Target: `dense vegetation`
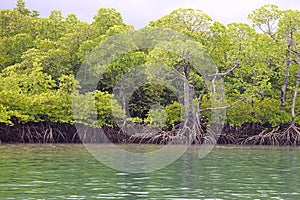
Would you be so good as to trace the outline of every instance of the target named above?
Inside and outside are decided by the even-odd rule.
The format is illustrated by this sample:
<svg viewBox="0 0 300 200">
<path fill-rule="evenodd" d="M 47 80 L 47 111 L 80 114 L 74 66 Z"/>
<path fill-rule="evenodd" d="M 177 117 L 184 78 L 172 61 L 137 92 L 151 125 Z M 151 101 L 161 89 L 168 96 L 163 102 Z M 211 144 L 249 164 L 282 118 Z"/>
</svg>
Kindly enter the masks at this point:
<svg viewBox="0 0 300 200">
<path fill-rule="evenodd" d="M 27 9 L 23 0 L 18 0 L 14 10 L 0 10 L 0 119 L 3 135 L 10 127 L 20 127 L 19 131 L 24 132 L 24 125 L 41 124 L 51 128 L 52 124 L 71 125 L 75 123 L 94 128 L 111 127 L 119 134 L 112 112 L 124 116 L 124 105 L 116 100 L 111 103 L 113 89 L 123 75 L 139 65 L 160 62 L 176 69 L 185 76 L 195 91 L 194 105 L 199 104 L 200 121 L 196 130 L 206 132 L 210 126 L 209 118 L 211 110 L 210 92 L 206 91 L 203 78 L 187 60 L 171 55 L 160 47 L 133 51 L 113 61 L 101 77 L 96 91 L 92 91 L 82 94 L 80 90 L 80 83 L 75 78 L 85 58 L 91 51 L 108 38 L 119 33 L 134 32 L 134 27 L 124 23 L 121 14 L 112 8 L 100 8 L 92 23 L 82 22 L 73 14 L 64 17 L 60 11 L 54 9 L 48 18 L 40 18 L 38 12 Z M 300 101 L 297 97 L 300 78 L 300 12 L 296 10 L 280 10 L 276 5 L 266 5 L 249 13 L 248 18 L 252 21 L 251 25 L 243 23 L 233 23 L 226 25 L 214 21 L 200 10 L 186 9 L 179 9 L 155 21 L 151 21 L 145 30 L 155 27 L 168 28 L 185 34 L 205 48 L 218 68 L 219 74 L 224 79 L 227 105 L 225 122 L 228 130 L 224 132 L 223 139 L 234 144 L 231 134 L 245 123 L 260 124 L 267 129 L 259 129 L 256 135 L 244 139 L 244 143 L 279 144 L 300 144 L 299 121 Z M 134 92 L 129 104 L 130 121 L 139 124 L 148 124 L 161 127 L 162 138 L 168 137 L 184 117 L 182 111 L 187 106 L 177 102 L 173 92 L 159 84 L 146 84 Z M 95 95 L 96 113 L 83 107 L 80 116 L 72 113 L 74 95 L 78 98 L 88 95 Z M 89 115 L 97 115 L 97 120 L 91 121 Z M 158 109 L 150 109 L 152 105 L 160 105 Z M 289 123 L 288 127 L 281 125 Z M 204 140 L 198 139 L 199 144 Z"/>
</svg>

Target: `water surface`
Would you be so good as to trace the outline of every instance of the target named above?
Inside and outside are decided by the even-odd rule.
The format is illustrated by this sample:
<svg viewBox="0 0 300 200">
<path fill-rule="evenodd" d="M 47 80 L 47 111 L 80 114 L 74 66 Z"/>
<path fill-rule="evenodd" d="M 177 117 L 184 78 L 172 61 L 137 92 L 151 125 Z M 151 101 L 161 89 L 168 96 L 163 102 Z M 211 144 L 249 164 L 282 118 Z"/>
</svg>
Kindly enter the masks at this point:
<svg viewBox="0 0 300 200">
<path fill-rule="evenodd" d="M 120 172 L 107 167 L 97 160 L 81 145 L 33 145 L 0 145 L 0 199 L 300 199 L 300 147 L 252 147 L 218 146 L 204 159 L 198 159 L 198 153 L 199 147 L 193 146 L 177 161 L 165 168 L 151 173 L 133 174 Z M 152 152 L 156 147 L 152 145 L 142 147 Z M 136 145 L 126 145 L 126 149 L 135 149 Z"/>
</svg>

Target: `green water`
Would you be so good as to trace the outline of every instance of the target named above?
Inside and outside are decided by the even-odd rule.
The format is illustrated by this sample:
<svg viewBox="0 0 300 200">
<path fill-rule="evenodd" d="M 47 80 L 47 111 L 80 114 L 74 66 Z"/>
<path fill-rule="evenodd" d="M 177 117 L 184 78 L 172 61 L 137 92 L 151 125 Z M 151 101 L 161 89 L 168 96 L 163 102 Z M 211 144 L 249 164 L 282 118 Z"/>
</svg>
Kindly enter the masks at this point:
<svg viewBox="0 0 300 200">
<path fill-rule="evenodd" d="M 165 168 L 151 173 L 139 174 L 129 174 L 116 171 L 105 166 L 90 155 L 82 145 L 0 145 L 0 199 L 294 199 L 300 199 L 300 148 L 282 147 L 227 147 L 221 146 L 217 147 L 205 158 L 201 160 L 198 157 L 198 147 L 192 147 L 177 161 Z M 130 145 L 125 147 L 131 149 Z M 153 145 L 148 147 L 153 149 Z"/>
</svg>

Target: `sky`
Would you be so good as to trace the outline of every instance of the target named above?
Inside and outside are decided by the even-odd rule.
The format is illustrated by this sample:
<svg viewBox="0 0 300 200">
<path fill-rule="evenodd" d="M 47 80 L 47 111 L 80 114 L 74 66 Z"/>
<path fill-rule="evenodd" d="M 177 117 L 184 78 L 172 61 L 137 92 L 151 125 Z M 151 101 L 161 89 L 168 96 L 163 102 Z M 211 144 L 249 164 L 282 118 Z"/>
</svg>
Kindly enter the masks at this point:
<svg viewBox="0 0 300 200">
<path fill-rule="evenodd" d="M 190 8 L 202 10 L 216 21 L 226 24 L 233 22 L 241 22 L 250 23 L 246 16 L 249 14 L 255 9 L 267 4 L 274 4 L 279 6 L 279 8 L 283 10 L 288 9 L 300 10 L 300 0 L 26 0 L 26 7 L 32 10 L 39 10 L 42 17 L 48 17 L 51 10 L 61 10 L 64 16 L 73 13 L 77 15 L 79 19 L 83 21 L 92 22 L 94 16 L 99 8 L 105 7 L 110 8 L 115 8 L 122 14 L 124 22 L 127 24 L 133 25 L 138 29 L 143 27 L 151 21 L 159 18 L 169 13 L 178 8 Z M 12 9 L 15 5 L 17 0 L 0 0 L 0 9 Z"/>
</svg>

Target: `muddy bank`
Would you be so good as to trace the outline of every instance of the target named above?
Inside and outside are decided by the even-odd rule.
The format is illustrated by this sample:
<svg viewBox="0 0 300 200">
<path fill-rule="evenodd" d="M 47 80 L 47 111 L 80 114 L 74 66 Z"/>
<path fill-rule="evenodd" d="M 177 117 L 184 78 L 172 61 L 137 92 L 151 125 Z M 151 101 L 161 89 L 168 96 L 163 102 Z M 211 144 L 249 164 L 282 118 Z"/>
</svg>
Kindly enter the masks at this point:
<svg viewBox="0 0 300 200">
<path fill-rule="evenodd" d="M 166 144 L 174 139 L 178 139 L 178 137 L 187 138 L 186 136 L 177 134 L 181 130 L 166 130 L 156 134 L 150 134 L 146 132 L 134 135 L 129 135 L 125 132 L 117 128 L 108 127 L 104 127 L 101 129 L 95 129 L 85 126 L 77 126 L 69 124 L 44 122 L 42 123 L 37 123 L 15 124 L 14 126 L 10 126 L 0 123 L 0 142 L 3 143 L 82 143 L 82 141 L 89 143 L 106 143 L 110 141 L 114 143 L 133 143 L 156 144 Z M 282 124 L 273 128 L 269 124 L 249 123 L 245 123 L 241 126 L 232 126 L 228 124 L 223 126 L 221 134 L 217 135 L 208 127 L 203 126 L 198 132 L 189 135 L 189 139 L 195 144 L 211 143 L 216 142 L 220 144 L 251 145 L 289 145 L 296 146 L 300 145 L 300 126 L 292 124 Z"/>
</svg>

